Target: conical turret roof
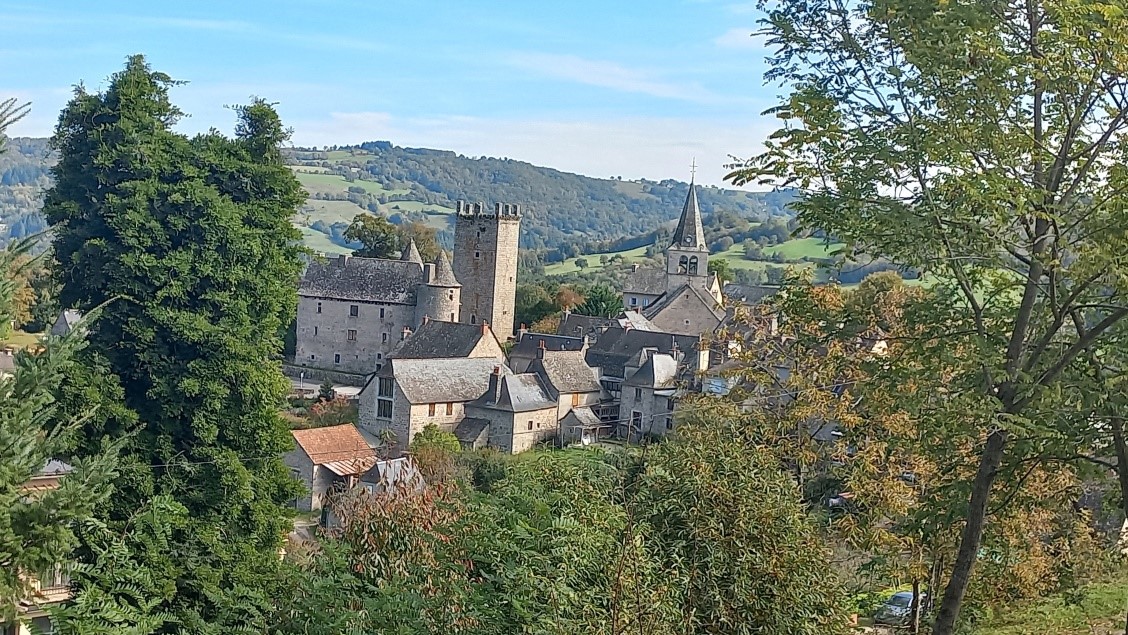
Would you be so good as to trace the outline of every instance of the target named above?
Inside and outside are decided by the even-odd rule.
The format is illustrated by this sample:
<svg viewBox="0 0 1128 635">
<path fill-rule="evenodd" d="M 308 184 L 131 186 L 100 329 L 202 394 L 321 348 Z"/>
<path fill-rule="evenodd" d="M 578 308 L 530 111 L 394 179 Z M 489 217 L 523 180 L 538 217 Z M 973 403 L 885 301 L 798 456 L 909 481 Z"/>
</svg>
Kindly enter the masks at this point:
<svg viewBox="0 0 1128 635">
<path fill-rule="evenodd" d="M 703 251 L 707 250 L 704 237 L 702 218 L 696 194 L 695 184 L 691 181 L 687 196 L 678 225 L 674 233 L 671 244 L 672 248 L 690 249 Z"/>
<path fill-rule="evenodd" d="M 423 261 L 415 243 L 414 239 L 410 239 L 407 248 L 403 250 L 401 260 L 417 263 L 422 267 Z"/>
<path fill-rule="evenodd" d="M 446 255 L 445 251 L 440 249 L 439 254 L 434 263 L 434 276 L 429 284 L 434 286 L 453 287 L 459 287 L 461 286 L 454 274 L 452 266 Z"/>
</svg>

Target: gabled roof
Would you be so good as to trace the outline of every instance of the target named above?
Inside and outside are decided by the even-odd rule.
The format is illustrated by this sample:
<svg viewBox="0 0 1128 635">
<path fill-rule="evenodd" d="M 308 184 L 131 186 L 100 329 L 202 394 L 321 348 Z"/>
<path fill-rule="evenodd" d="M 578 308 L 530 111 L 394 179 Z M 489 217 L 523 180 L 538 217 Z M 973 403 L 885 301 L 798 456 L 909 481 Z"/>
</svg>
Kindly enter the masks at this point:
<svg viewBox="0 0 1128 635">
<path fill-rule="evenodd" d="M 467 417 L 458 423 L 454 430 L 455 435 L 461 443 L 467 445 L 472 444 L 480 438 L 483 432 L 487 430 L 490 424 L 490 420 L 482 418 Z"/>
<path fill-rule="evenodd" d="M 507 375 L 500 378 L 496 403 L 487 384 L 487 390 L 470 405 L 478 407 L 514 412 L 525 412 L 557 407 L 557 403 L 550 395 L 538 376 L 532 373 L 524 373 L 515 375 Z"/>
<path fill-rule="evenodd" d="M 423 262 L 422 258 L 418 250 L 413 238 L 409 240 L 408 247 L 402 251 L 401 260 L 415 263 L 422 266 Z"/>
<path fill-rule="evenodd" d="M 444 250 L 440 249 L 435 261 L 434 273 L 434 277 L 428 284 L 433 286 L 450 287 L 460 287 L 461 285 L 455 277 L 452 266 Z"/>
<path fill-rule="evenodd" d="M 400 260 L 389 260 L 341 256 L 327 261 L 315 260 L 309 264 L 301 280 L 299 295 L 341 300 L 351 300 L 407 304 L 416 304 L 416 288 L 423 280 L 423 269 L 416 263 Z"/>
<path fill-rule="evenodd" d="M 657 296 L 665 292 L 667 284 L 667 272 L 663 269 L 652 267 L 642 267 L 629 273 L 624 286 L 624 293 L 628 294 Z"/>
<path fill-rule="evenodd" d="M 469 357 L 484 337 L 497 339 L 486 324 L 475 325 L 462 323 L 428 320 L 402 342 L 389 354 L 389 358 L 410 359 L 458 358 Z"/>
<path fill-rule="evenodd" d="M 511 373 L 509 368 L 492 357 L 482 358 L 463 358 L 391 359 L 376 373 L 375 377 L 392 377 L 411 404 L 458 402 L 469 402 L 480 396 L 487 389 L 490 375 L 495 367 L 500 367 L 502 374 L 507 375 Z M 372 381 L 365 387 L 364 391 L 375 390 L 378 382 Z"/>
<path fill-rule="evenodd" d="M 705 243 L 702 219 L 696 194 L 695 184 L 691 181 L 688 192 L 678 224 L 671 241 L 671 248 L 707 251 L 707 247 Z"/>
<path fill-rule="evenodd" d="M 377 461 L 376 453 L 352 423 L 325 427 L 291 431 L 296 443 L 306 454 L 315 465 L 320 465 L 341 476 L 357 475 L 362 474 L 372 467 Z"/>
<path fill-rule="evenodd" d="M 577 424 L 586 427 L 607 425 L 602 422 L 594 411 L 590 406 L 579 406 L 571 409 L 564 419 L 566 420 L 570 417 L 574 419 Z"/>
<path fill-rule="evenodd" d="M 625 328 L 629 325 L 631 328 L 654 331 L 658 330 L 640 311 L 630 310 L 623 313 L 617 320 L 619 324 Z"/>
<path fill-rule="evenodd" d="M 646 387 L 656 389 L 674 388 L 677 371 L 677 363 L 672 355 L 660 353 L 652 354 L 641 368 L 623 383 L 627 386 Z"/>
<path fill-rule="evenodd" d="M 587 365 L 584 351 L 550 351 L 546 350 L 543 357 L 532 361 L 527 372 L 538 374 L 543 381 L 555 394 L 597 392 L 601 390 L 597 375 L 598 370 Z"/>
<path fill-rule="evenodd" d="M 57 317 L 50 329 L 50 334 L 60 336 L 65 335 L 75 328 L 82 318 L 82 314 L 78 311 L 73 309 L 64 309 Z"/>
<path fill-rule="evenodd" d="M 585 338 L 561 335 L 534 333 L 523 333 L 510 352 L 510 356 L 525 359 L 534 359 L 543 341 L 545 350 L 552 351 L 580 351 L 585 344 Z"/>
<path fill-rule="evenodd" d="M 591 332 L 596 331 L 613 323 L 612 319 L 566 312 L 561 317 L 557 332 L 560 335 L 582 338 Z"/>
<path fill-rule="evenodd" d="M 586 360 L 589 366 L 602 368 L 604 375 L 620 376 L 626 363 L 642 349 L 648 347 L 656 348 L 659 352 L 670 353 L 676 344 L 678 349 L 688 356 L 698 349 L 700 342 L 699 336 L 673 334 L 669 333 L 612 327 L 600 335 L 594 344 L 587 349 Z"/>
<path fill-rule="evenodd" d="M 712 296 L 707 294 L 693 284 L 686 283 L 659 299 L 644 310 L 644 316 L 653 321 L 664 311 L 673 304 L 687 294 L 698 299 L 714 316 L 719 322 L 725 318 L 725 311 Z"/>
</svg>

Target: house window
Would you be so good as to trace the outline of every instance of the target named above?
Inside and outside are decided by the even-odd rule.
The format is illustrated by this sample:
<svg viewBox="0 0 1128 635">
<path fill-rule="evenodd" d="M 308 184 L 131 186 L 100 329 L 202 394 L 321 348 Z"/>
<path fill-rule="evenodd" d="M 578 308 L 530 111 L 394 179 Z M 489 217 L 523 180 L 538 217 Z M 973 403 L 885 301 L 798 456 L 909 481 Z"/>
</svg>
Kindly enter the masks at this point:
<svg viewBox="0 0 1128 635">
<path fill-rule="evenodd" d="M 386 343 L 388 340 L 388 335 L 387 333 L 383 333 L 382 336 L 382 342 Z"/>
<path fill-rule="evenodd" d="M 698 272 L 698 258 L 695 256 L 689 259 L 689 266 L 688 273 L 691 275 L 696 275 Z"/>
<path fill-rule="evenodd" d="M 392 378 L 380 378 L 378 381 L 378 396 L 383 397 L 392 397 L 393 393 L 393 387 L 394 383 Z"/>
<path fill-rule="evenodd" d="M 428 405 L 428 416 L 435 416 L 436 412 L 436 405 L 435 403 L 431 403 L 429 404 Z"/>
<path fill-rule="evenodd" d="M 382 353 L 377 353 L 377 360 L 382 359 Z"/>
<path fill-rule="evenodd" d="M 476 259 L 480 258 L 481 254 L 480 251 L 476 251 L 474 252 L 474 256 Z"/>
<path fill-rule="evenodd" d="M 632 411 L 630 420 L 632 429 L 641 430 L 642 418 L 642 412 L 638 411 Z"/>
<path fill-rule="evenodd" d="M 393 378 L 378 378 L 377 418 L 390 419 L 392 415 L 392 408 L 393 382 Z"/>
<path fill-rule="evenodd" d="M 635 399 L 637 400 L 641 400 L 643 396 L 641 388 L 636 388 L 635 391 Z"/>
<path fill-rule="evenodd" d="M 533 420 L 529 420 L 527 423 L 527 429 L 529 430 L 533 430 L 534 422 Z"/>
<path fill-rule="evenodd" d="M 649 306 L 650 302 L 650 300 L 648 299 L 644 299 L 643 304 L 644 307 Z"/>
<path fill-rule="evenodd" d="M 452 290 L 451 289 L 448 293 L 448 300 L 453 301 L 454 299 L 454 291 Z"/>
<path fill-rule="evenodd" d="M 334 354 L 334 364 L 339 364 L 341 359 L 340 354 Z"/>
<path fill-rule="evenodd" d="M 315 360 L 315 355 L 313 354 L 310 355 L 310 360 Z"/>
<path fill-rule="evenodd" d="M 377 418 L 390 419 L 392 416 L 392 401 L 389 399 L 377 399 Z"/>
<path fill-rule="evenodd" d="M 448 402 L 447 404 L 446 402 L 446 415 L 449 416 L 453 415 L 453 404 L 452 402 Z"/>
<path fill-rule="evenodd" d="M 350 305 L 349 312 L 349 317 L 357 317 L 359 313 L 359 305 Z"/>
<path fill-rule="evenodd" d="M 668 417 L 667 417 L 665 421 L 665 426 L 667 430 L 672 430 L 673 428 L 673 423 L 672 418 Z"/>
<path fill-rule="evenodd" d="M 674 401 L 672 398 L 668 398 L 667 401 L 667 410 L 672 411 L 674 410 Z"/>
<path fill-rule="evenodd" d="M 573 393 L 571 399 L 571 403 L 572 407 L 577 407 L 580 403 L 580 393 Z"/>
<path fill-rule="evenodd" d="M 347 341 L 356 341 L 357 337 L 357 330 L 353 329 L 347 329 Z"/>
<path fill-rule="evenodd" d="M 380 308 L 379 312 L 380 318 L 384 318 L 385 316 L 385 310 L 384 308 Z"/>
<path fill-rule="evenodd" d="M 451 322 L 455 322 L 455 315 L 456 314 L 452 313 L 450 315 L 450 320 Z"/>
<path fill-rule="evenodd" d="M 470 319 L 470 323 L 472 324 L 476 324 L 476 316 L 472 314 Z"/>
<path fill-rule="evenodd" d="M 678 273 L 683 274 L 687 272 L 688 266 L 688 259 L 686 256 L 682 256 L 679 260 Z"/>
<path fill-rule="evenodd" d="M 636 306 L 638 301 L 639 300 L 635 297 L 631 297 L 630 300 L 630 305 L 632 306 Z"/>
<path fill-rule="evenodd" d="M 322 314 L 322 304 L 321 302 L 317 302 L 316 307 L 316 313 L 320 314 L 321 312 Z"/>
</svg>

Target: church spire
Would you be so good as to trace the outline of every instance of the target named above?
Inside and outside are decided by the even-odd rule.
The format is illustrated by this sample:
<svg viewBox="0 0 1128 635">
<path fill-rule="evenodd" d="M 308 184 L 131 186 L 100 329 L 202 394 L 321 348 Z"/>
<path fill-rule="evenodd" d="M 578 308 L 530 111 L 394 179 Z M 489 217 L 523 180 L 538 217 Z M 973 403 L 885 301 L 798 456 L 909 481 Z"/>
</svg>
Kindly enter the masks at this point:
<svg viewBox="0 0 1128 635">
<path fill-rule="evenodd" d="M 691 178 L 689 189 L 679 222 L 672 239 L 671 248 L 675 248 L 706 251 L 707 249 L 705 243 L 704 234 L 701 214 L 695 190 L 694 177 Z"/>
</svg>

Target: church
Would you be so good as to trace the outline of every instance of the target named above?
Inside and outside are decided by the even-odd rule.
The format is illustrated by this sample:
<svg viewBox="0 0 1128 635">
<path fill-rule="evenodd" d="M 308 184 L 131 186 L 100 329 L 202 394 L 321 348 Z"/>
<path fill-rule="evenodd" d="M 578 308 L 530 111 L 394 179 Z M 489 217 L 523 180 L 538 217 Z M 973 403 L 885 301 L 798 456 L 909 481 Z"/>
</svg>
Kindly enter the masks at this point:
<svg viewBox="0 0 1128 635">
<path fill-rule="evenodd" d="M 709 251 L 705 241 L 702 218 L 694 184 L 692 180 L 678 223 L 666 252 L 664 269 L 636 266 L 629 275 L 623 292 L 624 310 L 640 312 L 657 330 L 668 333 L 697 336 L 715 330 L 725 317 L 722 283 L 716 275 L 708 272 Z"/>
<path fill-rule="evenodd" d="M 424 263 L 413 241 L 404 249 L 400 259 L 380 259 L 343 256 L 309 263 L 299 285 L 295 353 L 291 371 L 314 381 L 329 380 L 341 384 L 363 385 L 368 375 L 383 368 L 390 352 L 427 320 L 486 325 L 503 341 L 513 334 L 513 325 L 521 211 L 519 205 L 496 203 L 492 211 L 481 204 L 458 201 L 456 209 L 454 258 L 452 263 L 442 251 L 433 263 Z"/>
</svg>

